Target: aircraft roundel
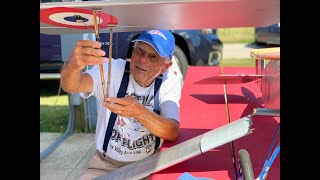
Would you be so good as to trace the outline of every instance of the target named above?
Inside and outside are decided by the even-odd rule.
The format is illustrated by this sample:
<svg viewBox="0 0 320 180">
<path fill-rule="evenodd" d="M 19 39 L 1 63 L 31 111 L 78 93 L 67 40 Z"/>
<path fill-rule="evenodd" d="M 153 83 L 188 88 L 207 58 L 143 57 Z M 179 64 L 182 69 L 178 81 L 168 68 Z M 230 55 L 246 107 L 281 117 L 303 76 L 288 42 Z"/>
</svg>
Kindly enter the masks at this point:
<svg viewBox="0 0 320 180">
<path fill-rule="evenodd" d="M 40 22 L 56 26 L 79 29 L 94 29 L 94 25 L 93 14 L 92 10 L 76 8 L 59 7 L 56 7 L 52 8 L 44 9 L 40 10 Z M 109 23 L 111 25 L 116 25 L 118 24 L 118 20 L 113 16 L 105 13 L 101 11 L 97 11 L 96 14 L 97 21 L 99 28 L 104 28 L 108 27 Z"/>
</svg>

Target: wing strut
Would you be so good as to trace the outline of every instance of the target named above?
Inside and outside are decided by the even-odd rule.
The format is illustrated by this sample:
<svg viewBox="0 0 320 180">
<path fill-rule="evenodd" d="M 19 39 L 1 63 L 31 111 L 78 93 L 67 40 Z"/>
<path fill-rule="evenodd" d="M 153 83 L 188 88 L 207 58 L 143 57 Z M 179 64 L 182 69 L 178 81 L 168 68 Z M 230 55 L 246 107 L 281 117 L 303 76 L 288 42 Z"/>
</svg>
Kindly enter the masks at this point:
<svg viewBox="0 0 320 180">
<path fill-rule="evenodd" d="M 109 41 L 109 53 L 108 70 L 107 86 L 107 90 L 106 92 L 105 83 L 103 65 L 101 64 L 99 64 L 101 80 L 102 84 L 104 99 L 105 102 L 106 100 L 106 98 L 109 97 L 110 93 L 111 74 L 112 60 L 112 48 L 113 42 L 112 44 L 113 35 L 113 31 L 112 27 L 117 25 L 113 24 L 108 24 L 107 26 L 109 27 L 110 31 L 109 36 L 110 34 Z M 96 37 L 96 41 L 100 42 L 99 29 L 98 24 L 96 18 L 96 12 L 101 12 L 101 10 L 99 9 L 93 9 L 94 26 L 94 30 Z M 99 19 L 100 21 L 100 16 Z"/>
</svg>

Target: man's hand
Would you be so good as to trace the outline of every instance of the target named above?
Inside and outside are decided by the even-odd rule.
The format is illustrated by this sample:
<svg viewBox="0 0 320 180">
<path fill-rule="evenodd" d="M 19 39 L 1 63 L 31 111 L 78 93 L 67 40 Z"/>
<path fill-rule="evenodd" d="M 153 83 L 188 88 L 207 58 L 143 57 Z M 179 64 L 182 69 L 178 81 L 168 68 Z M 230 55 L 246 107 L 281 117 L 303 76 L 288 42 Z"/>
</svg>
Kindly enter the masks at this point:
<svg viewBox="0 0 320 180">
<path fill-rule="evenodd" d="M 146 108 L 139 103 L 137 99 L 132 96 L 126 96 L 122 98 L 118 98 L 108 97 L 106 102 L 103 103 L 104 107 L 105 106 L 113 112 L 120 115 L 124 117 L 130 117 L 137 118 L 139 114 L 145 112 Z"/>
<path fill-rule="evenodd" d="M 108 58 L 100 56 L 105 56 L 105 51 L 101 50 L 101 43 L 96 41 L 88 40 L 79 40 L 73 50 L 66 64 L 62 67 L 61 74 L 61 83 L 63 90 L 70 93 L 83 92 L 91 92 L 93 87 L 93 81 L 90 75 L 86 74 L 82 74 L 81 72 L 86 65 L 90 65 L 101 64 L 108 61 Z"/>
<path fill-rule="evenodd" d="M 104 107 L 105 106 L 113 112 L 120 115 L 124 117 L 131 117 L 135 119 L 145 126 L 151 133 L 163 139 L 170 141 L 174 141 L 177 139 L 179 131 L 179 122 L 175 120 L 162 117 L 150 111 L 138 102 L 133 96 L 127 96 L 122 98 L 118 98 L 108 97 L 106 102 L 103 102 Z"/>
<path fill-rule="evenodd" d="M 101 44 L 101 43 L 97 41 L 87 40 L 79 40 L 73 50 L 70 57 L 69 58 L 67 63 L 75 70 L 82 70 L 85 66 L 90 65 L 101 64 L 108 61 L 108 58 L 104 57 L 101 57 L 106 55 L 106 52 L 100 49 L 102 45 Z"/>
</svg>

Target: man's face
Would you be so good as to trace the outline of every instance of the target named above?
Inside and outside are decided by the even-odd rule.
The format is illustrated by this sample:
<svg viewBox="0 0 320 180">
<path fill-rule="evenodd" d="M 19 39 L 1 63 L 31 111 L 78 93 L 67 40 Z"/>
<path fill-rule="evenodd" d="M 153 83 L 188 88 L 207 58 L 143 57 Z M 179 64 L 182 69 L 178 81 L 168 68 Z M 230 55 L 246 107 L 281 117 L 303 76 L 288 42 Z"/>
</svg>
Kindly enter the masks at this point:
<svg viewBox="0 0 320 180">
<path fill-rule="evenodd" d="M 169 58 L 162 58 L 156 51 L 152 46 L 147 43 L 141 42 L 137 42 L 137 43 L 132 53 L 130 67 L 130 71 L 132 74 L 134 78 L 138 83 L 140 86 L 144 87 L 148 87 L 159 74 L 163 73 L 172 65 L 172 61 L 169 60 Z"/>
</svg>

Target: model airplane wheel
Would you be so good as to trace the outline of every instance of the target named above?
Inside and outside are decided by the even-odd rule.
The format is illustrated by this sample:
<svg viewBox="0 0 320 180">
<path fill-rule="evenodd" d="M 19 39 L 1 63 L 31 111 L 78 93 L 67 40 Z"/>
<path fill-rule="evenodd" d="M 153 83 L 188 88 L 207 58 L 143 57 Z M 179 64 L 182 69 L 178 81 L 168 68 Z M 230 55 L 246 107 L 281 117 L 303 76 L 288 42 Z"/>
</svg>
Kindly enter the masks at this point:
<svg viewBox="0 0 320 180">
<path fill-rule="evenodd" d="M 251 161 L 250 156 L 247 150 L 243 149 L 242 148 L 239 152 L 240 162 L 240 166 L 242 171 L 243 179 L 244 180 L 254 180 L 254 175 L 252 167 L 252 165 Z"/>
</svg>

